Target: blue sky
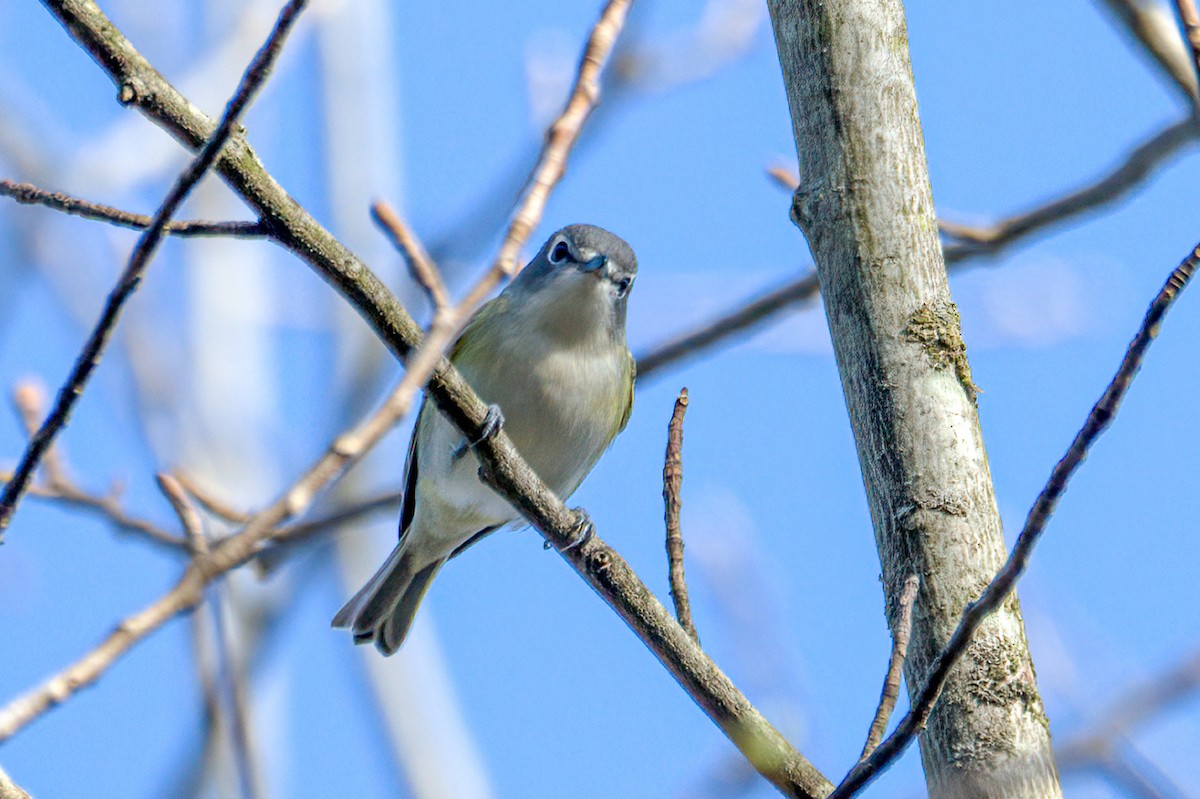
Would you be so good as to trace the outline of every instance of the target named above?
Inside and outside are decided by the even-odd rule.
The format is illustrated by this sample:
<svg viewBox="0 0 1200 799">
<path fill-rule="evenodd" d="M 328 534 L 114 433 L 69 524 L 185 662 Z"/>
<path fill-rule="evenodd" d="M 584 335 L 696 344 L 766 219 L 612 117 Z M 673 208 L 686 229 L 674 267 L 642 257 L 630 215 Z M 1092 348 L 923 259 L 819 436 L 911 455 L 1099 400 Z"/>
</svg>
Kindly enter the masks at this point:
<svg viewBox="0 0 1200 799">
<path fill-rule="evenodd" d="M 600 532 L 666 600 L 660 477 L 667 419 L 680 386 L 692 393 L 685 431 L 683 521 L 696 626 L 712 657 L 827 775 L 841 775 L 859 751 L 875 704 L 889 646 L 872 534 L 840 384 L 819 307 L 809 307 L 640 386 L 631 423 L 571 502 L 588 508 Z M 467 224 L 479 203 L 501 209 L 516 189 L 506 177 L 532 158 L 558 76 L 571 69 L 597 8 L 585 3 L 484 4 L 463 10 L 365 1 L 317 4 L 245 125 L 277 179 L 410 298 L 395 258 L 366 222 L 367 203 L 381 195 L 399 204 L 460 289 L 483 267 L 497 231 Z M 266 503 L 355 415 L 345 404 L 354 362 L 371 368 L 358 402 L 378 400 L 399 368 L 367 356 L 353 361 L 362 326 L 303 264 L 268 244 L 168 242 L 129 313 L 126 343 L 107 360 L 62 440 L 75 475 L 96 491 L 119 479 L 128 508 L 170 525 L 152 473 L 183 464 L 245 508 Z M 441 573 L 422 611 L 417 647 L 383 663 L 382 674 L 402 704 L 452 694 L 473 755 L 440 754 L 497 797 L 692 796 L 737 758 L 731 747 L 628 630 L 531 531 L 495 535 Z M 635 353 L 809 266 L 806 244 L 787 218 L 788 196 L 764 177 L 765 166 L 796 163 L 787 106 L 768 26 L 759 24 L 746 51 L 707 80 L 609 98 L 533 238 L 581 220 L 621 234 L 638 252 L 641 273 L 630 303 L 629 341 Z M 1055 741 L 1067 741 L 1125 690 L 1176 662 L 1200 643 L 1194 491 L 1197 304 L 1186 293 L 1169 319 L 1118 419 L 1072 484 L 1021 586 L 1022 606 Z M 1177 96 L 1090 2 L 909 3 L 910 42 L 935 201 L 946 218 L 977 223 L 1025 208 L 1088 180 L 1184 111 Z M 999 504 L 1009 538 L 1115 368 L 1152 295 L 1200 236 L 1195 196 L 1200 164 L 1192 147 L 1124 202 L 973 264 L 950 279 L 963 322 Z M 299 556 L 264 585 L 242 574 L 231 591 L 246 608 L 289 607 L 253 675 L 253 706 L 269 796 L 407 795 L 363 676 L 364 655 L 326 625 L 349 591 L 328 545 Z M 115 103 L 112 85 L 39 6 L 0 0 L 0 172 L 144 212 L 157 204 L 186 155 L 164 135 Z M 189 622 L 180 619 L 138 647 L 92 687 L 0 747 L 3 767 L 35 796 L 163 796 L 199 743 L 200 709 Z M 0 703 L 78 658 L 123 618 L 169 588 L 181 565 L 93 519 L 29 499 L 0 550 Z M 63 378 L 134 235 L 8 203 L 0 208 L 0 386 L 34 375 L 52 387 Z M 210 113 L 217 113 L 274 14 L 273 3 L 111 3 L 100 4 L 154 63 Z M 1195 699 L 1137 729 L 1133 745 L 1181 787 L 1200 790 Z M 648 47 L 669 46 L 701 17 L 704 5 L 637 4 L 631 28 Z M 353 478 L 356 492 L 399 484 L 406 426 Z M 922 783 L 916 749 L 864 795 L 919 795 Z M 390 548 L 395 522 L 385 516 L 343 532 L 369 560 Z M 188 207 L 196 217 L 245 214 L 214 179 Z M 15 460 L 22 441 L 16 422 L 0 418 L 0 460 Z M 1098 779 L 1067 775 L 1070 796 L 1117 796 Z M 361 14 L 367 20 L 346 48 L 329 20 Z M 357 65 L 362 80 L 326 79 L 338 57 Z M 243 6 L 257 8 L 229 57 L 217 45 L 236 35 Z M 463 740 L 438 726 L 429 740 Z"/>
</svg>

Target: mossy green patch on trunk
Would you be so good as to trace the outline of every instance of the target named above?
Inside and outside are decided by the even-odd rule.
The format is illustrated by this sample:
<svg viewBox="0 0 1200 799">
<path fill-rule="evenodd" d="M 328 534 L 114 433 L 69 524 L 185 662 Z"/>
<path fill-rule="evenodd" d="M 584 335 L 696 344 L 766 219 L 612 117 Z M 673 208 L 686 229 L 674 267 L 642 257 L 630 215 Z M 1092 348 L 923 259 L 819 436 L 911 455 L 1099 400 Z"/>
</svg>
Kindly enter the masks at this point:
<svg viewBox="0 0 1200 799">
<path fill-rule="evenodd" d="M 971 401 L 975 403 L 980 390 L 973 381 L 966 353 L 966 346 L 961 335 L 961 319 L 956 307 L 951 301 L 935 306 L 927 303 L 919 307 L 910 317 L 904 332 L 907 340 L 919 344 L 934 368 L 952 368 Z"/>
</svg>

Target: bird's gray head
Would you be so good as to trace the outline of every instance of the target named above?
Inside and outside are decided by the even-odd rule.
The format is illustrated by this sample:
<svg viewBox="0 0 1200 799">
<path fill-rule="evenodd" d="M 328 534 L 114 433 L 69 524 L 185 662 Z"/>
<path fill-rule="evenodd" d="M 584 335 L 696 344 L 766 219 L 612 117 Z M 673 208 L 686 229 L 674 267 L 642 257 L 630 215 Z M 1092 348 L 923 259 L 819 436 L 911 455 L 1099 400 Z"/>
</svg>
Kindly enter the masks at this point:
<svg viewBox="0 0 1200 799">
<path fill-rule="evenodd" d="M 622 239 L 600 227 L 574 223 L 555 232 L 505 292 L 515 295 L 521 311 L 539 319 L 560 334 L 579 335 L 603 331 L 623 341 L 628 297 L 637 273 L 637 260 L 632 248 Z"/>
</svg>

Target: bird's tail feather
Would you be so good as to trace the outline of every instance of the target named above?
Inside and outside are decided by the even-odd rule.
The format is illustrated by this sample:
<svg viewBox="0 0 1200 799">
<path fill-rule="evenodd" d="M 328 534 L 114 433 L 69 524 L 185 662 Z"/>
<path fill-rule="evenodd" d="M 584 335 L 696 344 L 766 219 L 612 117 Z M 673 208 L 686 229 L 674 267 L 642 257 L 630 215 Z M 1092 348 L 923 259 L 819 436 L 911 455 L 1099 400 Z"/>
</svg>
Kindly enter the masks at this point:
<svg viewBox="0 0 1200 799">
<path fill-rule="evenodd" d="M 371 642 L 385 655 L 392 655 L 401 645 L 409 630 L 418 607 L 433 578 L 446 560 L 438 559 L 430 563 L 417 562 L 403 542 L 396 547 L 383 565 L 376 573 L 333 618 L 332 627 L 351 628 L 356 644 Z"/>
</svg>

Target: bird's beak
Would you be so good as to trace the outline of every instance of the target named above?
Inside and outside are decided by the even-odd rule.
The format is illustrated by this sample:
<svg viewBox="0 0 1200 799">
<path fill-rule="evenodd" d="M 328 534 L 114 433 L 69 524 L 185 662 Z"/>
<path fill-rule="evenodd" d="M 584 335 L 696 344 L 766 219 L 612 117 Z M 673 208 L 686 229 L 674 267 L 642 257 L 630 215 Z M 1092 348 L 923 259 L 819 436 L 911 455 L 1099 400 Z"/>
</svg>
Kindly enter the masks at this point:
<svg viewBox="0 0 1200 799">
<path fill-rule="evenodd" d="M 596 277 L 601 278 L 606 276 L 605 270 L 608 260 L 606 256 L 602 255 L 598 255 L 580 266 L 580 271 L 587 273 L 594 274 Z"/>
</svg>

